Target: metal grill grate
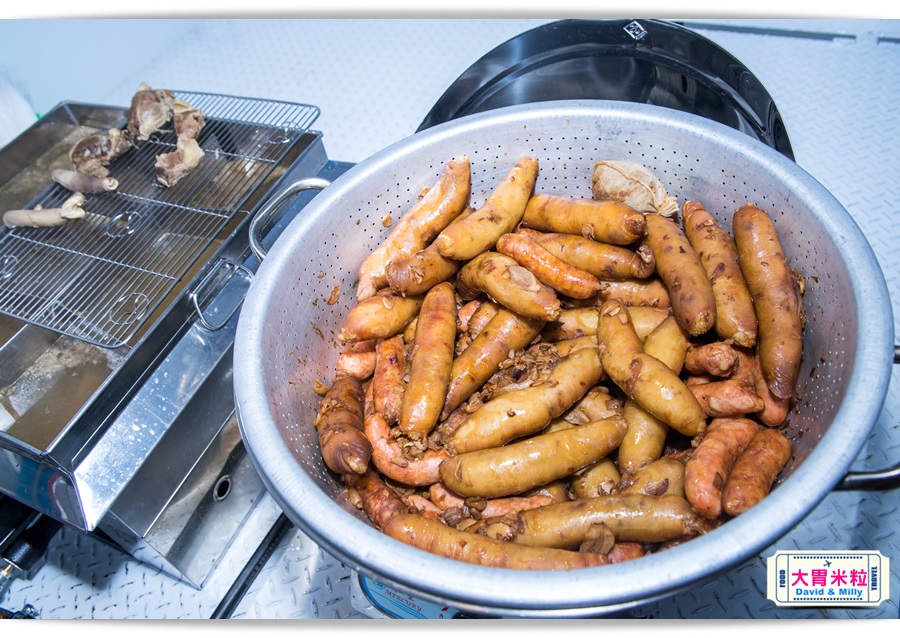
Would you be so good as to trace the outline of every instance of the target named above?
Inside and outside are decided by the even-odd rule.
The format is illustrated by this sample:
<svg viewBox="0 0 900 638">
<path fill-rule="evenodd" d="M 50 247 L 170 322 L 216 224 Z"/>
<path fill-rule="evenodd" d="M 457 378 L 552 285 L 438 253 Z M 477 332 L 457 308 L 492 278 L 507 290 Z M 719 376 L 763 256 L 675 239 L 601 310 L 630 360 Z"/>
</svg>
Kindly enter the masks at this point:
<svg viewBox="0 0 900 638">
<path fill-rule="evenodd" d="M 154 169 L 156 155 L 174 150 L 176 138 L 171 124 L 109 165 L 110 175 L 119 181 L 116 191 L 86 196 L 85 218 L 54 228 L 19 228 L 0 231 L 0 312 L 105 347 L 124 346 L 223 229 L 241 210 L 250 195 L 260 186 L 319 115 L 315 106 L 267 100 L 174 90 L 175 96 L 202 110 L 207 121 L 197 140 L 205 154 L 198 167 L 170 188 L 157 182 Z M 63 187 L 49 181 L 49 185 L 29 207 L 56 208 L 72 194 Z"/>
</svg>

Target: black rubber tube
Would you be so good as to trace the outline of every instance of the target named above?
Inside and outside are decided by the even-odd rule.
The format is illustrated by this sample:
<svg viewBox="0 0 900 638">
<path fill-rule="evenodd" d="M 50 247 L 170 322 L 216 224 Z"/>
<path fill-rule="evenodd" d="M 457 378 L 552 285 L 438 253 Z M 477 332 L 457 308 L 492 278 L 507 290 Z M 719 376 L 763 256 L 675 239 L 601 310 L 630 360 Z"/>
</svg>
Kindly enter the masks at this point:
<svg viewBox="0 0 900 638">
<path fill-rule="evenodd" d="M 238 576 L 232 586 L 223 598 L 209 619 L 229 619 L 270 557 L 281 540 L 293 526 L 287 517 L 282 513 Z"/>
</svg>

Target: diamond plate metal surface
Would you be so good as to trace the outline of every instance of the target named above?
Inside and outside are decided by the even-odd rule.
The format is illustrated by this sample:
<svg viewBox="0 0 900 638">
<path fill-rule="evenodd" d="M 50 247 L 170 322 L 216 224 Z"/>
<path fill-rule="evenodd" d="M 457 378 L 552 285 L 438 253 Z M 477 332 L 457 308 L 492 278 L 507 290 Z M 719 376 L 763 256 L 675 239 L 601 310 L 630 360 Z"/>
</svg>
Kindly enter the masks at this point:
<svg viewBox="0 0 900 638">
<path fill-rule="evenodd" d="M 220 21 L 188 21 L 191 38 L 150 60 L 135 60 L 132 69 L 108 79 L 86 102 L 127 103 L 137 83 L 309 102 L 323 108 L 319 122 L 331 159 L 355 162 L 412 132 L 446 87 L 471 63 L 499 43 L 547 20 L 323 20 L 314 27 L 303 21 Z M 685 23 L 734 54 L 762 81 L 782 114 L 798 163 L 827 187 L 847 208 L 868 238 L 886 276 L 893 303 L 895 333 L 900 332 L 900 228 L 896 220 L 896 181 L 900 171 L 900 124 L 900 20 L 721 20 Z M 900 594 L 900 490 L 873 492 L 833 492 L 779 542 L 732 570 L 673 597 L 636 607 L 628 615 L 638 618 L 897 619 Z M 266 501 L 255 519 L 256 531 L 237 541 L 199 592 L 78 533 L 63 530 L 50 548 L 48 562 L 32 580 L 14 582 L 1 606 L 16 610 L 31 602 L 45 618 L 208 618 L 276 515 L 278 506 Z M 354 591 L 355 572 L 327 554 L 296 529 L 281 542 L 231 616 L 236 619 L 337 618 L 379 617 Z M 779 608 L 766 598 L 765 558 L 781 550 L 877 549 L 891 559 L 890 600 L 875 608 Z M 895 369 L 882 412 L 853 469 L 874 470 L 900 464 L 900 371 Z M 355 42 L 352 48 L 332 46 L 343 37 Z"/>
<path fill-rule="evenodd" d="M 272 557 L 231 617 L 235 619 L 295 619 L 316 618 L 339 619 L 368 617 L 355 609 L 351 601 L 351 587 L 355 572 L 323 550 L 301 531 L 295 530 L 280 546 L 277 554 Z"/>
</svg>

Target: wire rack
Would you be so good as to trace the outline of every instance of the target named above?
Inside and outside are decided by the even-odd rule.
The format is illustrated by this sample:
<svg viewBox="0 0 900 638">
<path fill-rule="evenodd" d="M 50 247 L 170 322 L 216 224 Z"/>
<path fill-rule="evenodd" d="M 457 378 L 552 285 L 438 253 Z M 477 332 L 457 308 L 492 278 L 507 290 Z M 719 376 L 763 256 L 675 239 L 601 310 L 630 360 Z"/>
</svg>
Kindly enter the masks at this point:
<svg viewBox="0 0 900 638">
<path fill-rule="evenodd" d="M 172 91 L 177 97 L 202 110 L 207 121 L 197 140 L 205 155 L 198 166 L 170 188 L 156 181 L 155 156 L 175 150 L 176 138 L 171 122 L 148 140 L 137 144 L 107 167 L 120 186 L 114 191 L 86 196 L 84 218 L 51 228 L 17 228 L 0 230 L 0 312 L 106 348 L 125 345 L 229 222 L 242 211 L 241 207 L 287 155 L 288 151 L 318 117 L 319 109 L 311 105 L 204 93 Z M 72 193 L 51 180 L 48 174 L 48 185 L 29 207 L 58 208 Z"/>
</svg>

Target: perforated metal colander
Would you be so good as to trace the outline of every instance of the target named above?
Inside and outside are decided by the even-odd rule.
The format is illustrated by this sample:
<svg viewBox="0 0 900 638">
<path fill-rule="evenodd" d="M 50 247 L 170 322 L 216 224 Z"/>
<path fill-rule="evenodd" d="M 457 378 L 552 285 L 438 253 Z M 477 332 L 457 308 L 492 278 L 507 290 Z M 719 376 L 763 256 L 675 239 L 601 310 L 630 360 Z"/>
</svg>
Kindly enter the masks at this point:
<svg viewBox="0 0 900 638">
<path fill-rule="evenodd" d="M 236 339 L 234 376 L 238 416 L 245 443 L 267 487 L 289 518 L 324 548 L 354 568 L 380 582 L 476 614 L 523 616 L 568 616 L 612 612 L 671 594 L 732 567 L 771 544 L 807 515 L 844 476 L 877 420 L 889 382 L 893 352 L 893 325 L 886 283 L 871 249 L 850 215 L 824 187 L 783 155 L 737 131 L 706 119 L 663 108 L 623 102 L 565 101 L 510 107 L 459 119 L 416 134 L 368 158 L 323 190 L 286 229 L 264 260 L 244 304 Z M 346 313 L 355 302 L 356 274 L 360 262 L 389 232 L 381 220 L 388 214 L 396 220 L 437 177 L 448 159 L 466 154 L 472 162 L 472 204 L 477 207 L 521 156 L 532 155 L 541 163 L 535 190 L 591 198 L 590 177 L 595 160 L 630 159 L 651 168 L 678 200 L 697 199 L 730 230 L 732 211 L 749 200 L 771 213 L 790 262 L 805 279 L 805 345 L 796 405 L 786 431 L 794 442 L 794 454 L 778 485 L 763 503 L 708 534 L 677 547 L 625 563 L 568 572 L 525 572 L 476 566 L 441 558 L 390 539 L 375 529 L 344 497 L 341 484 L 322 464 L 313 423 L 319 399 L 312 389 L 317 378 L 330 383 L 340 349 L 336 336 Z M 331 306 L 327 301 L 337 285 L 341 298 Z"/>
</svg>

